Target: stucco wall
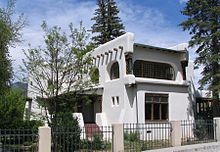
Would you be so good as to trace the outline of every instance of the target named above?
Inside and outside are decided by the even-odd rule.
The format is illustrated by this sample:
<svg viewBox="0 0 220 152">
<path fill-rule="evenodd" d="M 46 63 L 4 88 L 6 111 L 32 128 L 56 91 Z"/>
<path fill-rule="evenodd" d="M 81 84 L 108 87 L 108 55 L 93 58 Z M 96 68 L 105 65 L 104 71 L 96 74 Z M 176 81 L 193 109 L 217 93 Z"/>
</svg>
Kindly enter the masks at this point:
<svg viewBox="0 0 220 152">
<path fill-rule="evenodd" d="M 99 70 L 100 76 L 99 80 L 101 88 L 103 86 L 103 98 L 102 103 L 103 113 L 105 113 L 108 123 L 109 124 L 121 122 L 127 123 L 132 122 L 140 122 L 145 123 L 145 93 L 165 93 L 169 95 L 169 120 L 177 120 L 190 119 L 192 116 L 191 112 L 190 99 L 188 93 L 188 85 L 187 81 L 183 80 L 182 69 L 180 61 L 186 59 L 186 54 L 182 51 L 167 51 L 147 48 L 147 47 L 136 46 L 134 43 L 134 35 L 131 33 L 126 33 L 126 34 L 95 49 L 92 55 L 94 59 L 94 63 Z M 126 72 L 125 53 L 129 53 L 128 52 L 132 53 L 132 59 L 133 63 L 137 60 L 142 60 L 156 62 L 167 63 L 173 66 L 175 73 L 175 80 L 163 80 L 159 79 L 139 78 L 135 78 L 135 76 L 131 74 L 127 76 Z M 114 62 L 118 62 L 119 66 L 120 76 L 118 79 L 110 80 L 110 70 L 111 66 Z M 119 104 L 114 105 L 112 100 L 116 99 L 117 96 L 119 100 Z"/>
<path fill-rule="evenodd" d="M 182 59 L 182 52 L 180 53 L 176 53 L 159 50 L 152 49 L 140 47 L 134 47 L 133 62 L 135 62 L 137 60 L 141 60 L 155 62 L 165 63 L 169 64 L 174 68 L 176 77 L 175 78 L 175 82 L 178 83 L 183 83 L 182 70 L 181 64 L 180 62 Z"/>
<path fill-rule="evenodd" d="M 169 115 L 168 117 L 169 121 L 176 120 L 182 120 L 191 119 L 193 115 L 190 112 L 192 108 L 189 103 L 190 103 L 188 92 L 188 87 L 186 86 L 177 86 L 165 85 L 145 84 L 138 84 L 137 87 L 138 100 L 139 122 L 144 123 L 145 121 L 144 115 L 145 111 L 145 93 L 151 93 L 168 94 L 168 103 Z"/>
</svg>

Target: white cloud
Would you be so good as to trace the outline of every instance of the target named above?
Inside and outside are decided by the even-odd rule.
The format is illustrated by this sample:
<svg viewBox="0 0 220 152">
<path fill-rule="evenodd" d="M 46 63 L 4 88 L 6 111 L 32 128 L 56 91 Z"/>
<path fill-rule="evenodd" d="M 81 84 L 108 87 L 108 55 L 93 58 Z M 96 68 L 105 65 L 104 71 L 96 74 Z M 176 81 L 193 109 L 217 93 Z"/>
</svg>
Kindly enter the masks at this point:
<svg viewBox="0 0 220 152">
<path fill-rule="evenodd" d="M 159 10 L 155 8 L 145 7 L 147 6 L 142 6 L 136 3 L 132 3 L 132 1 L 119 1 L 118 4 L 120 11 L 120 15 L 122 19 L 122 20 L 125 24 L 126 30 L 127 31 L 135 33 L 135 41 L 137 42 L 144 43 L 150 45 L 154 45 L 162 47 L 168 47 L 176 45 L 180 43 L 186 43 L 188 40 L 188 35 L 184 32 L 177 26 L 175 27 L 169 26 L 169 22 L 170 21 L 166 20 L 166 16 Z"/>
<path fill-rule="evenodd" d="M 13 65 L 15 68 L 15 74 L 18 66 L 22 64 L 21 60 L 24 58 L 24 54 L 22 53 L 22 49 L 28 49 L 27 44 L 30 43 L 34 47 L 36 47 L 43 44 L 43 32 L 40 26 L 43 20 L 46 20 L 49 26 L 57 25 L 62 27 L 62 29 L 67 30 L 70 22 L 72 22 L 75 27 L 78 27 L 81 20 L 83 21 L 83 25 L 89 30 L 92 24 L 91 18 L 93 15 L 94 11 L 97 6 L 95 1 L 83 0 L 85 1 L 71 0 L 36 0 L 30 1 L 22 0 L 18 0 L 17 3 L 19 13 L 24 11 L 28 18 L 29 24 L 23 31 L 24 35 L 23 36 L 24 42 L 14 49 L 11 49 L 10 54 L 13 60 Z M 139 3 L 135 3 L 131 0 L 118 0 L 117 2 L 120 12 L 120 16 L 126 28 L 126 31 L 133 32 L 135 35 L 135 42 L 136 42 L 163 47 L 170 47 L 178 44 L 187 42 L 189 38 L 188 34 L 182 31 L 179 27 L 175 27 L 169 26 L 169 22 L 164 14 L 158 9 L 140 5 Z M 189 54 L 194 57 L 193 50 Z M 179 0 L 182 2 L 187 0 Z"/>
<path fill-rule="evenodd" d="M 17 73 L 19 65 L 22 65 L 22 59 L 26 58 L 23 53 L 23 49 L 28 50 L 28 44 L 30 43 L 32 47 L 36 47 L 43 44 L 44 42 L 43 38 L 44 34 L 41 28 L 42 21 L 45 20 L 49 26 L 54 26 L 56 25 L 62 27 L 63 30 L 67 30 L 71 21 L 75 27 L 78 27 L 81 20 L 83 21 L 83 25 L 88 29 L 91 25 L 90 19 L 94 10 L 96 6 L 93 2 L 86 1 L 79 3 L 71 3 L 74 2 L 69 0 L 62 1 L 64 0 L 56 0 L 58 1 L 50 0 L 45 1 L 43 0 L 28 1 L 24 0 L 17 0 L 17 6 L 18 6 L 17 10 L 23 12 L 23 10 L 25 14 L 28 18 L 29 25 L 23 29 L 23 43 L 19 44 L 16 48 L 10 48 L 10 53 L 14 69 L 14 73 Z M 72 6 L 76 4 L 78 6 Z M 25 10 L 21 9 L 26 8 Z M 31 8 L 27 7 L 30 6 Z"/>
</svg>

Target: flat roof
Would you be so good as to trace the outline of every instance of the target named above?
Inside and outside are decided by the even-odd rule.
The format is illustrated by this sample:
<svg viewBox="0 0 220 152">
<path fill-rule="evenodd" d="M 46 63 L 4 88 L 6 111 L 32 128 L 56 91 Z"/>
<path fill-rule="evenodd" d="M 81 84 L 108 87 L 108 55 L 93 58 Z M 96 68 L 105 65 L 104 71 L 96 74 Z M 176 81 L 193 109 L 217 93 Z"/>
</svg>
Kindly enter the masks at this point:
<svg viewBox="0 0 220 152">
<path fill-rule="evenodd" d="M 158 47 L 154 46 L 147 45 L 138 43 L 134 43 L 134 46 L 139 47 L 147 48 L 152 49 L 154 49 L 160 51 L 164 51 L 174 53 L 185 53 L 188 51 L 184 50 L 176 50 L 165 48 Z"/>
</svg>

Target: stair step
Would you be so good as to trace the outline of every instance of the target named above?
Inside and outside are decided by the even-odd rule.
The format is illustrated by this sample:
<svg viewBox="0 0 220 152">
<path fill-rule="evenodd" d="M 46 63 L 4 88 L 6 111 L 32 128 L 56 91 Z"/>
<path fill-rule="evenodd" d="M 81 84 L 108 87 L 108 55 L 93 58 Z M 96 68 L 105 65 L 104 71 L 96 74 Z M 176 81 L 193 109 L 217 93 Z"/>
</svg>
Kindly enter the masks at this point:
<svg viewBox="0 0 220 152">
<path fill-rule="evenodd" d="M 87 137 L 93 137 L 94 135 L 101 134 L 101 131 L 98 125 L 96 124 L 91 123 L 93 124 L 85 124 L 85 132 Z"/>
</svg>

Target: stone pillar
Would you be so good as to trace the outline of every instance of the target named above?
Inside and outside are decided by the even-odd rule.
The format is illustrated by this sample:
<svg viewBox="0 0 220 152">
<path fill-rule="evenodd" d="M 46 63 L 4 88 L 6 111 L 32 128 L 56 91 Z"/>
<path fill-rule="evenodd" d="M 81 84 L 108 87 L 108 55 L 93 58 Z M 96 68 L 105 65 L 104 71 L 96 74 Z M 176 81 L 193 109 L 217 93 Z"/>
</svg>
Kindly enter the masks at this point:
<svg viewBox="0 0 220 152">
<path fill-rule="evenodd" d="M 214 120 L 214 135 L 216 140 L 219 141 L 220 141 L 220 117 L 215 117 Z"/>
<path fill-rule="evenodd" d="M 38 152 L 51 152 L 51 128 L 47 126 L 42 126 L 44 127 L 39 127 L 38 132 L 39 130 L 39 143 Z"/>
<path fill-rule="evenodd" d="M 123 128 L 123 124 L 113 124 L 113 132 L 112 136 L 113 134 L 112 140 L 113 138 L 113 144 L 112 148 L 113 152 L 124 152 L 124 135 Z"/>
<path fill-rule="evenodd" d="M 181 125 L 181 121 L 171 121 L 171 125 L 172 129 L 171 134 L 171 143 L 173 147 L 177 146 L 181 146 L 181 140 L 182 134 Z"/>
</svg>

